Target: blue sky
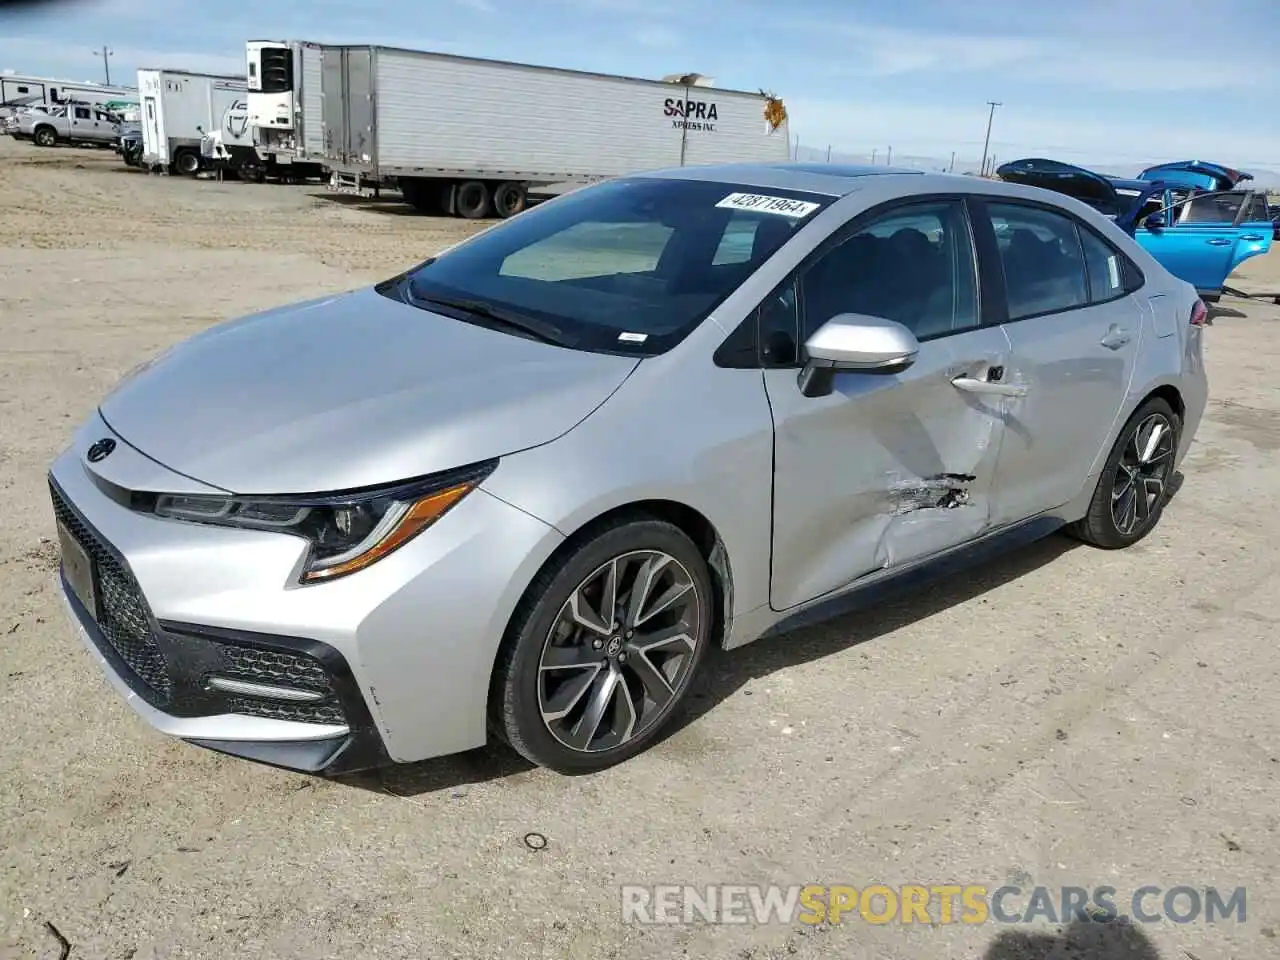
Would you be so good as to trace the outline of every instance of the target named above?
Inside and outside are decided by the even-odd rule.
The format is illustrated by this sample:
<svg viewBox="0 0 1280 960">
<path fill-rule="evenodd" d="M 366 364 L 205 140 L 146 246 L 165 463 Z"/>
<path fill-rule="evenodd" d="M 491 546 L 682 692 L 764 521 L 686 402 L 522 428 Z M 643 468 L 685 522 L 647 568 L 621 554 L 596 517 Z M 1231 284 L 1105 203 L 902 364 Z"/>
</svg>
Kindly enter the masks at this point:
<svg viewBox="0 0 1280 960">
<path fill-rule="evenodd" d="M 924 158 L 946 162 L 954 149 L 959 167 L 981 155 L 988 100 L 998 100 L 991 151 L 1002 159 L 1041 154 L 1123 173 L 1152 161 L 1200 157 L 1280 174 L 1280 0 L 1043 0 L 736 0 L 381 0 L 275 0 L 265 3 L 223 3 L 216 0 L 83 0 L 73 3 L 0 10 L 0 67 L 73 79 L 101 79 L 103 67 L 92 51 L 109 45 L 113 80 L 131 77 L 139 65 L 242 73 L 245 39 L 296 38 L 325 42 L 376 43 L 648 77 L 691 70 L 712 76 L 721 87 L 771 90 L 782 96 L 790 111 L 792 134 L 811 150 L 884 160 L 890 146 L 896 161 Z"/>
</svg>

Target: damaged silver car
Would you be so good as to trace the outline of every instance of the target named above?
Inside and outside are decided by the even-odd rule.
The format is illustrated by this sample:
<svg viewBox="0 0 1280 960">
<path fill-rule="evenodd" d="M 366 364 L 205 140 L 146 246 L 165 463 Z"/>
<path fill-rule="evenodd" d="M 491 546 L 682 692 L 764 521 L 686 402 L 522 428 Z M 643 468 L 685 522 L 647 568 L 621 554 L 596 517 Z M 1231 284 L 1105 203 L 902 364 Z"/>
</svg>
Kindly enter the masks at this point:
<svg viewBox="0 0 1280 960">
<path fill-rule="evenodd" d="M 290 768 L 330 774 L 468 750 L 500 737 L 531 761 L 568 773 L 599 769 L 639 753 L 668 731 L 710 647 L 733 648 L 839 609 L 908 573 L 924 574 L 1062 528 L 1103 549 L 1133 545 L 1156 526 L 1206 403 L 1201 300 L 1106 218 L 1080 202 L 1028 186 L 875 167 L 780 164 L 688 167 L 616 179 L 563 196 L 502 223 L 375 287 L 269 311 L 207 330 L 133 373 L 110 394 L 51 468 L 50 486 L 62 549 L 61 583 L 71 616 L 112 684 L 155 728 L 215 750 Z"/>
</svg>

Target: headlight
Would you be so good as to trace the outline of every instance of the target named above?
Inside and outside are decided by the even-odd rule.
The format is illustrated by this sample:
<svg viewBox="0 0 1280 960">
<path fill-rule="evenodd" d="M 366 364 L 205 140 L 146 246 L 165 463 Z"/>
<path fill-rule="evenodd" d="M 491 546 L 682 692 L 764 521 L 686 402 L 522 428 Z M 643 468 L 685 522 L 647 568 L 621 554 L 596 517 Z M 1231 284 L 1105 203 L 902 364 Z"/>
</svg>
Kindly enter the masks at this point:
<svg viewBox="0 0 1280 960">
<path fill-rule="evenodd" d="M 388 555 L 435 522 L 481 483 L 498 464 L 495 460 L 387 488 L 335 494 L 287 496 L 195 496 L 168 494 L 158 495 L 152 508 L 157 516 L 186 521 L 293 534 L 309 540 L 310 548 L 300 580 L 304 583 L 332 580 L 360 570 Z"/>
</svg>

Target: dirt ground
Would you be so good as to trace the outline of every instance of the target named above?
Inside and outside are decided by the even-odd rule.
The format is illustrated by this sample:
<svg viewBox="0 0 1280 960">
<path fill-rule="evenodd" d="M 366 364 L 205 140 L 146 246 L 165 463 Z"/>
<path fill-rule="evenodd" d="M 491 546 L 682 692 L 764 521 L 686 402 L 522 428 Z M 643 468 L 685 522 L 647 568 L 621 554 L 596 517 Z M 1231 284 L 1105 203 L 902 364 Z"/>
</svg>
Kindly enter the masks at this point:
<svg viewBox="0 0 1280 960">
<path fill-rule="evenodd" d="M 496 749 L 417 765 L 353 783 L 315 780 L 215 755 L 152 733 L 109 689 L 65 622 L 52 580 L 57 563 L 44 471 L 103 393 L 136 362 L 222 318 L 387 277 L 477 227 L 325 198 L 322 188 L 199 182 L 135 174 L 110 153 L 35 149 L 0 139 L 0 486 L 7 506 L 0 547 L 0 958 L 53 958 L 66 938 L 73 958 L 754 958 L 1046 960 L 1050 956 L 1192 960 L 1280 957 L 1280 707 L 1280 391 L 1280 306 L 1225 300 L 1207 333 L 1212 399 L 1178 493 L 1156 533 L 1128 552 L 1099 552 L 1056 537 L 886 606 L 715 658 L 691 723 L 652 751 L 603 775 L 570 779 L 528 768 Z M 1246 920 L 1083 927 L 885 923 L 643 926 L 621 922 L 619 884 L 939 884 L 1113 886 L 1122 912 L 1139 886 L 1247 889 Z M 1253 285 L 1280 284 L 1280 251 L 1245 271 Z M 545 850 L 528 846 L 528 833 L 546 836 Z"/>
</svg>

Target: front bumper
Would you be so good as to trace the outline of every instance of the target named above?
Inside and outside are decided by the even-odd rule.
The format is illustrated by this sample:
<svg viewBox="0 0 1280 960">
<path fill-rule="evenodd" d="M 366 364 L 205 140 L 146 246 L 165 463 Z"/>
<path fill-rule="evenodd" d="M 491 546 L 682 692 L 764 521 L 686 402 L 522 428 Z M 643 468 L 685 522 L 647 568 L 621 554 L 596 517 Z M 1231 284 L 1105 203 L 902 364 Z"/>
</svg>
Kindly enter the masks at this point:
<svg viewBox="0 0 1280 960">
<path fill-rule="evenodd" d="M 333 582 L 302 587 L 297 583 L 307 544 L 291 535 L 229 529 L 156 518 L 126 506 L 127 490 L 197 492 L 204 485 L 170 472 L 133 449 L 96 415 L 49 471 L 55 516 L 93 569 L 92 612 L 81 600 L 64 567 L 59 579 L 68 612 L 86 644 L 126 703 L 157 730 L 206 747 L 287 768 L 331 774 L 452 753 L 485 744 L 489 674 L 507 622 L 525 586 L 562 538 L 553 528 L 478 489 L 427 531 L 367 569 Z M 99 464 L 88 464 L 83 451 L 101 437 L 115 437 L 117 450 Z"/>
</svg>

